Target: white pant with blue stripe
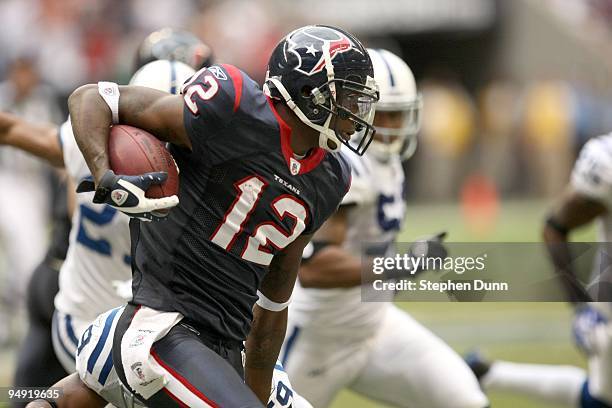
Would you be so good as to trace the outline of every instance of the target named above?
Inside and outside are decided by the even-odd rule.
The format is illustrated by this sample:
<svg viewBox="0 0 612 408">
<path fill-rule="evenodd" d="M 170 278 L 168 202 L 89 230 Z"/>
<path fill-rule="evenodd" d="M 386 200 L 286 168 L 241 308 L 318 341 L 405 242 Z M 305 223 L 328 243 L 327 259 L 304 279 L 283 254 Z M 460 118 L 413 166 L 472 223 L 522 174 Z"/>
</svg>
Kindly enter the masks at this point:
<svg viewBox="0 0 612 408">
<path fill-rule="evenodd" d="M 396 407 L 417 408 L 480 408 L 488 406 L 488 401 L 472 372 L 459 355 L 440 339 L 410 316 L 390 303 L 385 316 L 377 333 L 370 338 L 351 337 L 349 332 L 337 334 L 300 326 L 293 319 L 290 311 L 286 337 L 280 356 L 294 387 L 316 408 L 326 408 L 343 388 L 348 388 L 367 397 Z"/>
<path fill-rule="evenodd" d="M 52 322 L 52 342 L 57 358 L 67 372 L 72 373 L 76 371 L 75 362 L 76 353 L 78 342 L 90 322 L 76 318 L 71 315 L 55 310 Z"/>
<path fill-rule="evenodd" d="M 119 307 L 108 311 L 97 317 L 85 330 L 79 341 L 79 346 L 76 352 L 76 368 L 81 379 L 87 386 L 116 407 L 123 408 L 142 407 L 123 386 L 114 368 L 112 357 L 112 347 L 115 328 L 124 307 Z"/>
</svg>

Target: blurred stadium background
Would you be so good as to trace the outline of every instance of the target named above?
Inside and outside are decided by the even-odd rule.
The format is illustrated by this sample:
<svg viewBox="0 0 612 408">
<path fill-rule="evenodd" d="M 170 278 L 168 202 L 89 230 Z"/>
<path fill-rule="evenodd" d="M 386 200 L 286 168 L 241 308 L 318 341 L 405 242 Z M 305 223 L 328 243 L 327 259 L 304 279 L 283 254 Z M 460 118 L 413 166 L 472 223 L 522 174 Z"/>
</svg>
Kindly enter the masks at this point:
<svg viewBox="0 0 612 408">
<path fill-rule="evenodd" d="M 612 105 L 612 92 L 608 85 L 612 72 L 612 1 L 606 0 L 351 0 L 226 0 L 0 0 L 0 82 L 0 109 L 10 111 L 24 103 L 43 100 L 29 118 L 62 122 L 69 93 L 81 84 L 105 79 L 126 83 L 131 73 L 135 48 L 148 32 L 167 26 L 190 29 L 213 48 L 217 60 L 235 64 L 262 81 L 269 52 L 284 32 L 307 23 L 327 23 L 341 26 L 358 35 L 370 47 L 385 47 L 401 54 L 413 70 L 424 98 L 423 126 L 416 156 L 407 163 L 408 177 L 406 192 L 409 208 L 402 241 L 441 230 L 449 230 L 449 241 L 526 242 L 539 241 L 543 215 L 566 184 L 576 153 L 589 138 L 612 129 L 612 116 L 604 114 Z M 561 303 L 533 303 L 461 304 L 414 303 L 401 305 L 462 353 L 478 345 L 488 356 L 519 361 L 584 365 L 584 360 L 571 344 L 570 334 L 571 308 Z M 0 234 L 0 386 L 10 385 L 16 348 L 23 333 L 25 314 L 10 296 L 8 283 L 13 277 L 15 264 L 23 261 L 7 259 L 6 248 L 12 236 Z M 7 208 L 22 205 L 8 191 L 7 185 L 27 158 L 0 146 L 0 213 L 11 213 Z M 492 397 L 493 407 L 543 407 L 530 401 L 496 393 Z M 379 406 L 345 391 L 334 404 L 333 408 Z M 45 247 L 45 235 L 33 231 L 30 240 L 33 249 L 23 256 L 32 267 L 40 262 L 35 247 Z M 50 168 L 23 164 L 31 173 L 18 175 L 28 180 L 38 179 L 42 190 Z M 594 240 L 594 232 L 588 228 L 572 238 L 579 240 Z M 8 93 L 7 83 L 13 83 L 21 92 Z M 24 228 L 22 219 L 12 219 L 15 228 Z"/>
</svg>

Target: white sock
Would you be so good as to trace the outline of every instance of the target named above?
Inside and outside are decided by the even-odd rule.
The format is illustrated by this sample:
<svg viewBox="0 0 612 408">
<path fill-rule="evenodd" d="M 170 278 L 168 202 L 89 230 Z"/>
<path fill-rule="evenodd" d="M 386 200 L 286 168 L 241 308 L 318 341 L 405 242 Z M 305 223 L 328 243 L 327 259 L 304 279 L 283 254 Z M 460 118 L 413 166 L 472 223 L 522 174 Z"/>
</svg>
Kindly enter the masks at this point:
<svg viewBox="0 0 612 408">
<path fill-rule="evenodd" d="M 572 366 L 524 364 L 501 361 L 495 361 L 488 372 L 481 379 L 481 384 L 486 391 L 494 390 L 499 391 L 513 392 L 542 400 L 556 405 L 574 408 L 578 406 L 582 387 L 588 376 L 583 369 Z"/>
</svg>

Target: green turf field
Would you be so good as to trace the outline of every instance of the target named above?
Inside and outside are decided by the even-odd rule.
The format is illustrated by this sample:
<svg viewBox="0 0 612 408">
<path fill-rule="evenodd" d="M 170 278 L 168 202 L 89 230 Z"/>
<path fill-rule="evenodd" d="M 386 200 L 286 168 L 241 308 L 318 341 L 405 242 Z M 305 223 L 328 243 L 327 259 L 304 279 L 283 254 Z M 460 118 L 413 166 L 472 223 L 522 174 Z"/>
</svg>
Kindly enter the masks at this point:
<svg viewBox="0 0 612 408">
<path fill-rule="evenodd" d="M 477 347 L 490 357 L 520 362 L 579 365 L 584 367 L 585 361 L 581 354 L 573 347 L 570 336 L 571 309 L 564 303 L 404 303 L 399 305 L 445 340 L 460 354 Z M 543 201 L 512 201 L 501 204 L 497 217 L 488 229 L 472 230 L 464 219 L 459 205 L 409 205 L 406 227 L 399 239 L 406 241 L 438 231 L 447 230 L 449 234 L 447 239 L 451 242 L 523 242 L 540 241 L 540 231 L 547 204 Z M 493 408 L 553 408 L 553 406 L 511 395 L 495 393 L 490 395 Z M 333 403 L 332 408 L 362 407 L 366 408 L 385 407 L 385 405 L 371 401 L 345 390 Z M 592 227 L 576 232 L 573 240 L 592 241 L 596 237 Z"/>
<path fill-rule="evenodd" d="M 571 343 L 569 327 L 572 315 L 570 308 L 562 303 L 406 303 L 399 305 L 445 340 L 461 354 L 477 346 L 490 357 L 525 362 L 584 365 L 584 360 Z M 446 229 L 449 233 L 448 240 L 452 242 L 488 241 L 493 242 L 520 242 L 539 241 L 542 218 L 546 211 L 546 203 L 541 201 L 513 201 L 502 204 L 497 217 L 488 230 L 473 231 L 465 221 L 458 205 L 409 205 L 406 227 L 400 238 L 406 241 Z M 493 408 L 546 408 L 550 406 L 509 395 L 491 394 Z M 345 391 L 333 403 L 332 408 L 351 408 L 356 407 L 371 408 L 384 406 Z M 0 350 L 0 386 L 10 385 L 15 349 Z M 577 233 L 575 239 L 588 241 L 594 239 L 593 229 L 589 228 Z"/>
</svg>

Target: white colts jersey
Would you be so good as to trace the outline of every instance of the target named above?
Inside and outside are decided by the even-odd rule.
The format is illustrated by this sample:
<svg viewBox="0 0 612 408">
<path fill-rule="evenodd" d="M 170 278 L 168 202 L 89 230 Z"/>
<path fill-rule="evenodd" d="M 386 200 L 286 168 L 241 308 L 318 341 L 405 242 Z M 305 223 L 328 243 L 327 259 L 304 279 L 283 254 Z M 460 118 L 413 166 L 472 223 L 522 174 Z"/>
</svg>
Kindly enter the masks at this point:
<svg viewBox="0 0 612 408">
<path fill-rule="evenodd" d="M 405 210 L 405 204 L 403 199 L 404 173 L 399 157 L 394 157 L 387 163 L 382 163 L 367 154 L 361 157 L 353 154 L 347 155 L 352 166 L 352 184 L 341 205 L 355 205 L 348 211 L 348 230 L 344 248 L 356 256 L 361 256 L 365 251 L 373 255 L 382 256 L 387 248 L 393 244 L 403 222 Z M 362 302 L 362 287 L 334 289 L 305 289 L 298 284 L 295 288 L 289 315 L 296 325 L 326 332 L 332 334 L 350 335 L 361 338 L 373 335 L 383 320 L 385 308 L 392 299 L 388 294 L 378 302 Z"/>
<path fill-rule="evenodd" d="M 576 192 L 600 203 L 607 207 L 608 213 L 602 216 L 597 220 L 598 234 L 598 242 L 612 243 L 612 134 L 596 137 L 587 142 L 582 149 L 573 169 L 571 180 L 571 185 Z M 598 279 L 612 280 L 612 265 L 598 265 L 594 266 L 594 274 L 593 278 Z M 612 320 L 612 303 L 597 305 Z"/>
<path fill-rule="evenodd" d="M 110 206 L 92 203 L 93 193 L 78 193 L 73 218 L 67 257 L 60 271 L 59 282 L 60 289 L 55 299 L 56 310 L 86 321 L 91 321 L 104 311 L 125 304 L 126 298 L 119 295 L 120 286 L 125 287 L 125 282 L 131 279 L 130 252 L 129 218 Z M 75 141 L 70 122 L 68 121 L 61 126 L 60 131 L 65 167 L 75 185 L 91 174 Z"/>
</svg>

